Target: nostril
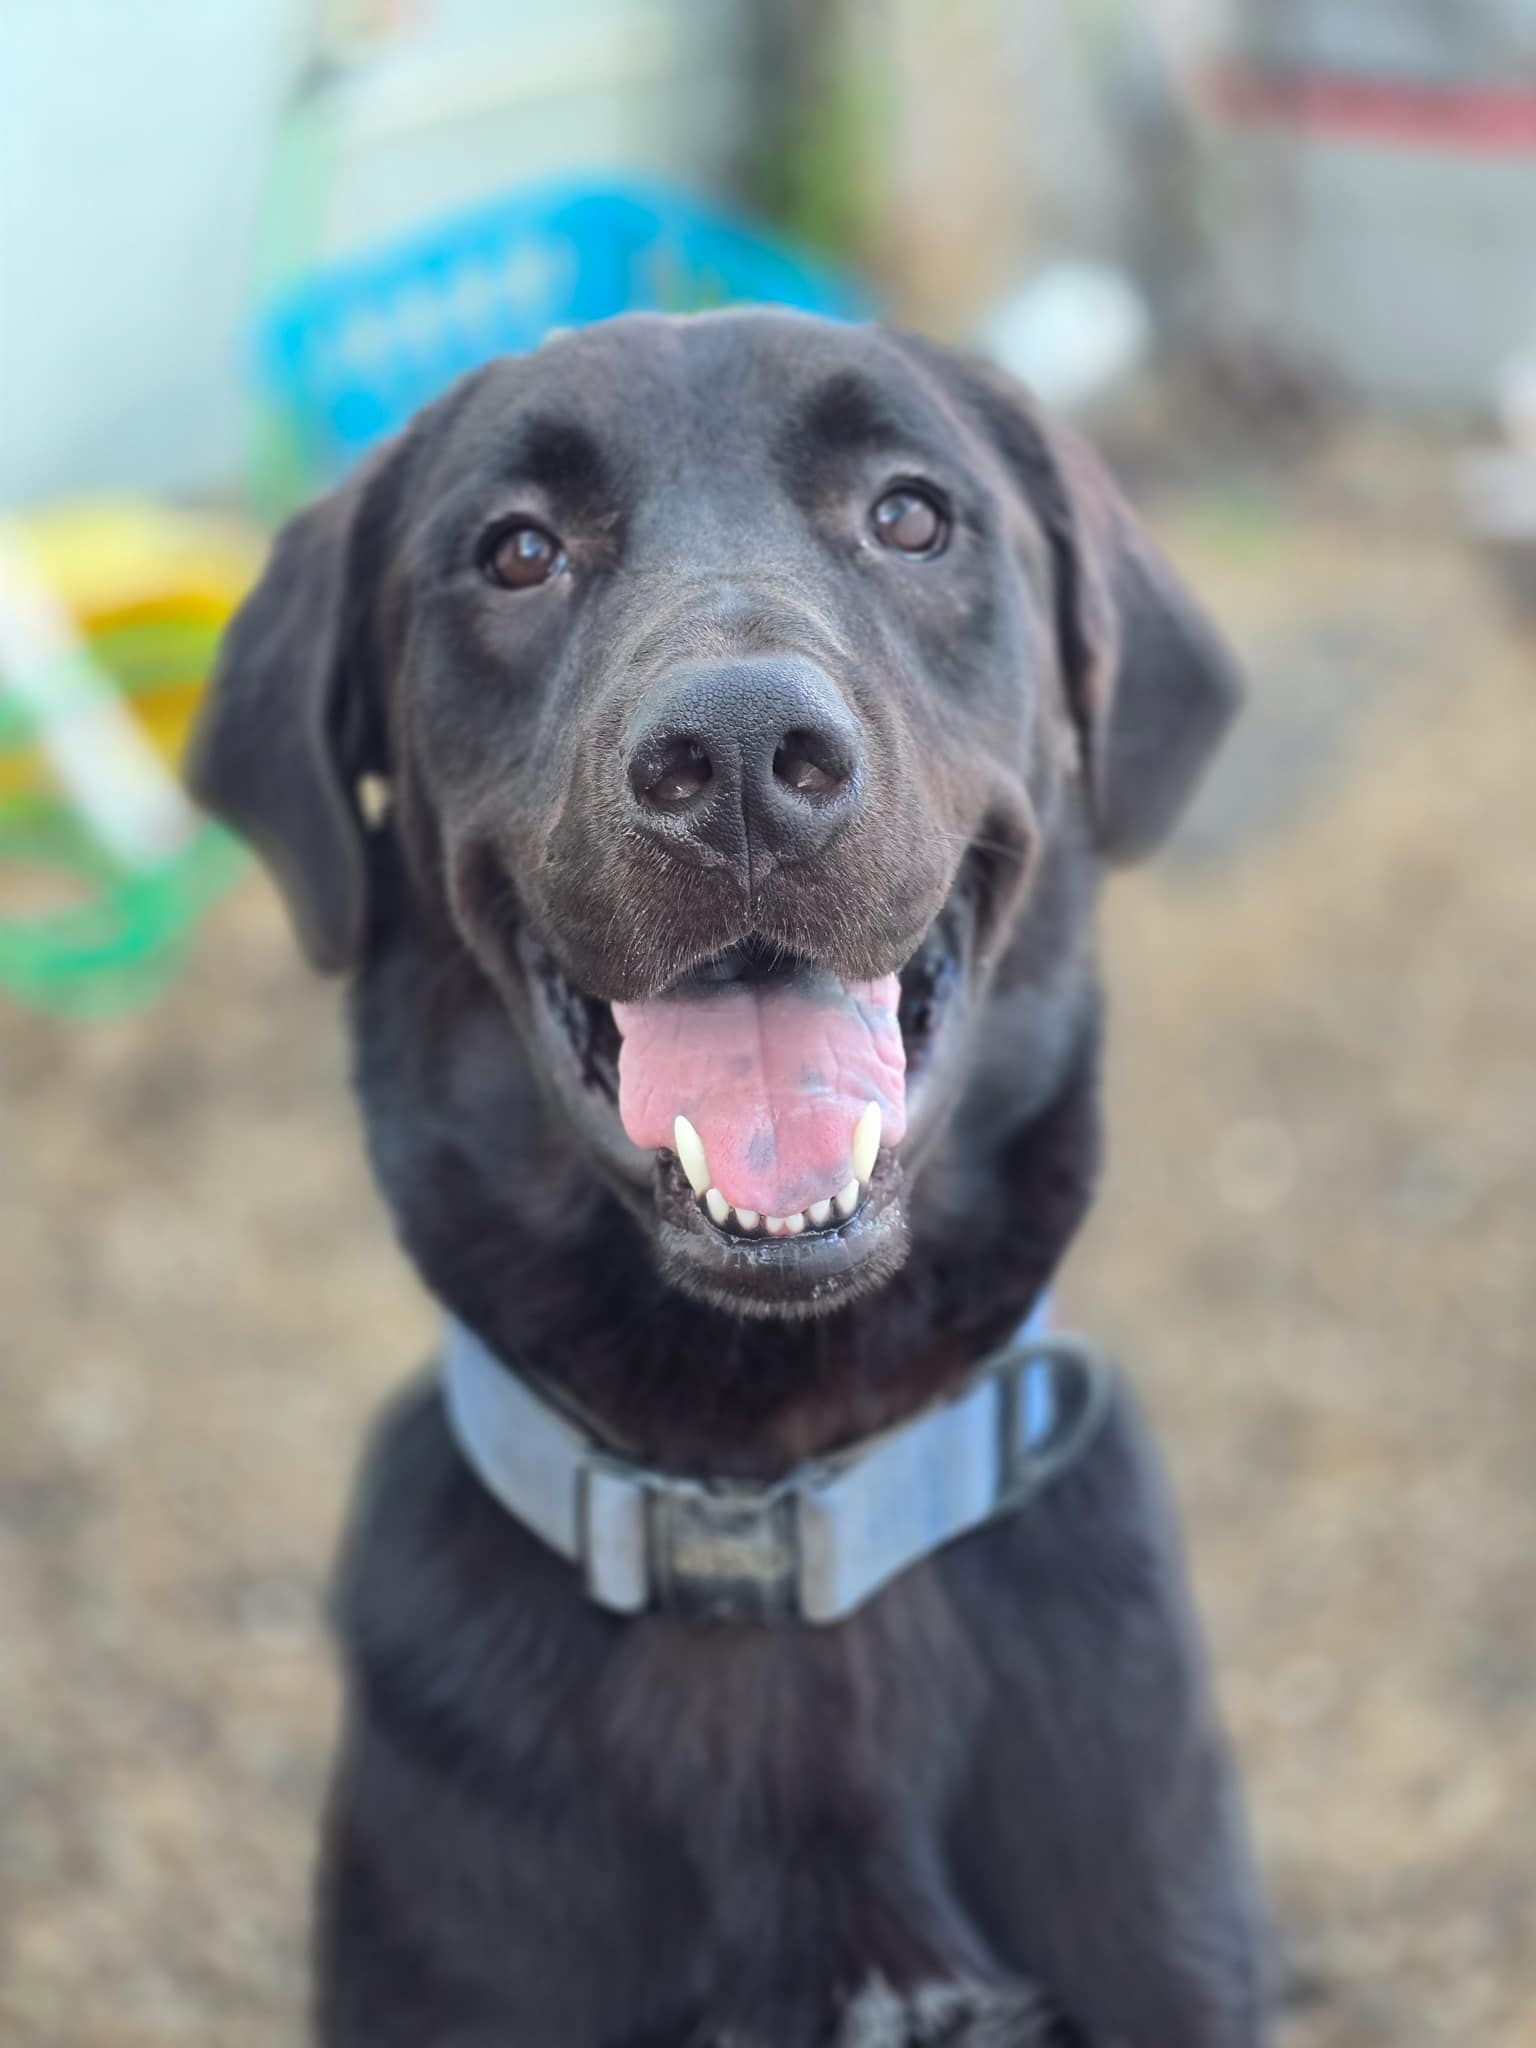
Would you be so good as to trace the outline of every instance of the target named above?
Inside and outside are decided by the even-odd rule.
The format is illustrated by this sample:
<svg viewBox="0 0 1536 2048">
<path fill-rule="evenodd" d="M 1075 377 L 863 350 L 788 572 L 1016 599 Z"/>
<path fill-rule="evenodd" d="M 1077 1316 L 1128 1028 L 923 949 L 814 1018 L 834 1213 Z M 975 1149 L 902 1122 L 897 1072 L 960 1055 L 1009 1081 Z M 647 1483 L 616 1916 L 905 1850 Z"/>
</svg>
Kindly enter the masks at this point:
<svg viewBox="0 0 1536 2048">
<path fill-rule="evenodd" d="M 838 794 L 851 779 L 848 765 L 840 752 L 822 735 L 798 728 L 786 734 L 774 755 L 773 772 L 775 781 L 794 794 L 811 801 L 828 799 Z"/>
<path fill-rule="evenodd" d="M 714 769 L 708 752 L 696 740 L 681 738 L 667 742 L 647 755 L 643 762 L 637 763 L 633 781 L 636 793 L 643 801 L 662 809 L 679 809 L 691 804 L 713 779 Z"/>
</svg>

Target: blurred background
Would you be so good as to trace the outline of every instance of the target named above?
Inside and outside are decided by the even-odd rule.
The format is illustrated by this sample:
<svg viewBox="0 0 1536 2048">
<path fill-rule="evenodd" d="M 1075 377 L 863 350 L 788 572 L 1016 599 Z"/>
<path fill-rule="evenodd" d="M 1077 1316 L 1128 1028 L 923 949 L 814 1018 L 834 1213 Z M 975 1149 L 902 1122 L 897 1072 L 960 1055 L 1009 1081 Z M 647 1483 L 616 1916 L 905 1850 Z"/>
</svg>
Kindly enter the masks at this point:
<svg viewBox="0 0 1536 2048">
<path fill-rule="evenodd" d="M 1284 1948 L 1296 2048 L 1536 2041 L 1536 832 L 1536 0 L 563 0 L 12 0 L 0 16 L 0 1927 L 0 2038 L 18 2048 L 242 2048 L 300 2039 L 308 1876 L 335 1712 L 321 1590 L 366 1417 L 430 1348 L 434 1323 L 364 1175 L 333 991 L 305 977 L 266 881 L 180 800 L 172 770 L 215 643 L 277 520 L 469 363 L 624 307 L 777 299 L 856 317 L 877 312 L 986 349 L 1083 422 L 1246 656 L 1251 711 L 1170 855 L 1109 891 L 1111 1166 L 1103 1200 L 1063 1280 L 1063 1309 L 1131 1365 L 1168 1446 Z"/>
</svg>

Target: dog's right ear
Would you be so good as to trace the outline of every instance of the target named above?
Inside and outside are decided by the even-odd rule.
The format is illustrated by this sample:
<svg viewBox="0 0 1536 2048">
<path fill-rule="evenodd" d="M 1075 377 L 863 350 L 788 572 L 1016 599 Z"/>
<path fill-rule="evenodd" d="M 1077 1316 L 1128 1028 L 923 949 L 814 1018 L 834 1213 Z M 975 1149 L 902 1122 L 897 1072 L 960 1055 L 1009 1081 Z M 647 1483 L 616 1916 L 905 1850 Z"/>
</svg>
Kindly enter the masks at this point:
<svg viewBox="0 0 1536 2048">
<path fill-rule="evenodd" d="M 360 953 L 365 921 L 365 846 L 356 785 L 365 771 L 388 772 L 368 734 L 371 723 L 363 696 L 366 629 L 378 530 L 385 523 L 393 450 L 371 460 L 352 480 L 291 520 L 279 535 L 264 573 L 228 627 L 187 757 L 186 779 L 199 802 L 255 845 L 282 890 L 302 947 L 314 968 L 334 974 L 352 965 Z"/>
</svg>

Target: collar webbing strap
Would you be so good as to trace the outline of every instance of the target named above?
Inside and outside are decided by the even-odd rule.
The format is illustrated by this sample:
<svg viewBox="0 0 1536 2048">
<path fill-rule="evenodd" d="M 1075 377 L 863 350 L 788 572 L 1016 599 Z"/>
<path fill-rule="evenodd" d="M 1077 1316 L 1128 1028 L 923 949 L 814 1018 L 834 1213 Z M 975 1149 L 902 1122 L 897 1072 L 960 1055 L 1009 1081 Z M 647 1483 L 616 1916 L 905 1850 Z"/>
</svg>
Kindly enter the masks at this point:
<svg viewBox="0 0 1536 2048">
<path fill-rule="evenodd" d="M 683 1478 L 650 1470 L 612 1454 L 502 1362 L 466 1327 L 450 1319 L 442 1360 L 446 1412 L 460 1450 L 489 1493 L 552 1549 L 579 1567 L 592 1600 L 622 1615 L 657 1607 L 721 1622 L 837 1622 L 909 1566 L 983 1523 L 1020 1507 L 1085 1449 L 1104 1413 L 1113 1378 L 1106 1363 L 1078 1340 L 1038 1337 L 1039 1311 L 1014 1341 L 982 1364 L 957 1396 L 835 1456 L 800 1466 L 773 1485 Z"/>
</svg>

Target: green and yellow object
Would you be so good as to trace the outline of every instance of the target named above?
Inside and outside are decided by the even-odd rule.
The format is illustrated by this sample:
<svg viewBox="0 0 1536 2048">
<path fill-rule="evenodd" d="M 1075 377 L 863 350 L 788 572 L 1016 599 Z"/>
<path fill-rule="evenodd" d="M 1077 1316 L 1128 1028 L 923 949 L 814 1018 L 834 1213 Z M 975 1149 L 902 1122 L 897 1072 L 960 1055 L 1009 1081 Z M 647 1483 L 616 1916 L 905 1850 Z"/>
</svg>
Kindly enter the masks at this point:
<svg viewBox="0 0 1536 2048">
<path fill-rule="evenodd" d="M 75 1014 L 119 1009 L 155 993 L 175 969 L 197 913 L 238 867 L 229 841 L 197 819 L 179 790 L 179 761 L 225 622 L 257 573 L 260 539 L 236 524 L 129 499 L 75 504 L 0 526 L 0 993 Z"/>
</svg>

